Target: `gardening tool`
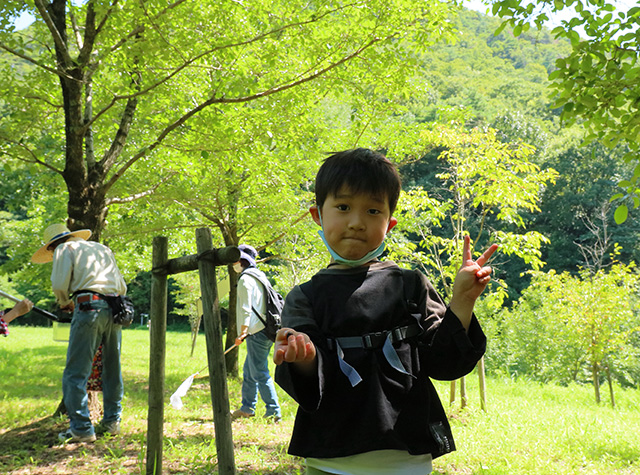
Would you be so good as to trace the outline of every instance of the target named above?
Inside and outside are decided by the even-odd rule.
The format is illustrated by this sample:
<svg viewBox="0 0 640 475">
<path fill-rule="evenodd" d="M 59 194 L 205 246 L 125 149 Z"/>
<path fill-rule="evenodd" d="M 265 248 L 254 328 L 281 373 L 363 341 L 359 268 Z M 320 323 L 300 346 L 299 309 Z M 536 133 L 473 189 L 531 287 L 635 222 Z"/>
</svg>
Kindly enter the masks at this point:
<svg viewBox="0 0 640 475">
<path fill-rule="evenodd" d="M 67 322 L 71 320 L 60 319 L 58 316 L 47 311 L 34 306 L 31 311 L 35 312 L 53 321 L 58 322 Z M 16 303 L 20 302 L 22 300 L 0 290 L 0 296 L 11 300 Z"/>
<path fill-rule="evenodd" d="M 175 392 L 171 395 L 170 400 L 170 404 L 176 409 L 182 409 L 184 405 L 182 402 L 181 398 L 184 397 L 191 386 L 195 377 L 207 368 L 207 366 L 199 371 L 191 375 L 184 381 L 181 384 Z M 235 342 L 232 346 L 225 350 L 224 356 L 239 345 Z"/>
</svg>

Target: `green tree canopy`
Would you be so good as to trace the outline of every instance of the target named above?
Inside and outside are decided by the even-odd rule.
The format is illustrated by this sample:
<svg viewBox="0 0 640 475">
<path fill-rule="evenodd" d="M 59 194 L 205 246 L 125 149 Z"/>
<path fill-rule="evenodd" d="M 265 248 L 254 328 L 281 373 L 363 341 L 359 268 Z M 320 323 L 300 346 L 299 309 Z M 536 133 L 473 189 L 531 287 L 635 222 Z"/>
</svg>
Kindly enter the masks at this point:
<svg viewBox="0 0 640 475">
<path fill-rule="evenodd" d="M 629 207 L 637 208 L 640 204 L 640 165 L 638 158 L 640 147 L 640 34 L 640 5 L 631 5 L 627 8 L 617 8 L 616 3 L 602 0 L 539 0 L 527 3 L 509 0 L 487 1 L 492 5 L 492 12 L 505 20 L 498 31 L 509 25 L 517 37 L 534 25 L 540 30 L 549 17 L 549 12 L 556 13 L 566 9 L 574 12 L 570 18 L 563 20 L 552 32 L 556 38 L 570 39 L 572 48 L 570 54 L 557 60 L 555 69 L 549 76 L 554 93 L 555 107 L 562 107 L 562 117 L 568 124 L 583 120 L 589 132 L 587 140 L 597 139 L 611 148 L 623 142 L 631 148 L 626 160 L 638 164 L 632 174 L 619 185 L 627 191 L 613 197 L 622 200 L 616 211 L 616 222 L 626 221 Z"/>
<path fill-rule="evenodd" d="M 565 273 L 535 273 L 530 287 L 526 289 L 518 305 L 506 313 L 500 331 L 504 337 L 500 341 L 497 355 L 502 349 L 502 364 L 514 371 L 521 371 L 543 381 L 553 380 L 562 382 L 579 381 L 590 377 L 595 387 L 596 400 L 600 400 L 599 383 L 602 372 L 608 371 L 621 382 L 637 384 L 639 376 L 636 361 L 638 349 L 632 342 L 640 330 L 640 321 L 636 297 L 638 278 L 633 267 L 615 263 L 611 268 L 592 273 L 585 270 L 576 276 Z"/>
<path fill-rule="evenodd" d="M 448 34 L 451 28 L 447 20 L 453 6 L 435 1 L 417 4 L 408 0 L 298 3 L 275 1 L 230 2 L 177 0 L 169 3 L 155 0 L 114 4 L 109 1 L 91 0 L 78 4 L 64 0 L 36 0 L 32 6 L 20 1 L 8 1 L 0 14 L 0 49 L 29 66 L 15 70 L 12 62 L 3 61 L 0 76 L 3 115 L 0 121 L 0 139 L 4 156 L 23 164 L 36 164 L 63 179 L 68 193 L 67 212 L 71 228 L 90 228 L 99 240 L 110 205 L 152 194 L 170 175 L 162 165 L 166 157 L 176 153 L 171 142 L 189 131 L 192 119 L 208 108 L 213 111 L 209 125 L 217 143 L 226 133 L 243 134 L 242 122 L 230 121 L 229 109 L 242 104 L 259 104 L 254 110 L 263 108 L 299 87 L 315 81 L 315 92 L 351 86 L 355 77 L 371 86 L 400 87 L 403 78 L 398 72 L 407 66 L 400 39 L 407 39 L 424 47 Z M 37 18 L 27 32 L 13 32 L 12 19 L 26 9 Z M 305 97 L 309 105 L 323 93 Z M 286 100 L 301 99 L 295 93 Z"/>
</svg>

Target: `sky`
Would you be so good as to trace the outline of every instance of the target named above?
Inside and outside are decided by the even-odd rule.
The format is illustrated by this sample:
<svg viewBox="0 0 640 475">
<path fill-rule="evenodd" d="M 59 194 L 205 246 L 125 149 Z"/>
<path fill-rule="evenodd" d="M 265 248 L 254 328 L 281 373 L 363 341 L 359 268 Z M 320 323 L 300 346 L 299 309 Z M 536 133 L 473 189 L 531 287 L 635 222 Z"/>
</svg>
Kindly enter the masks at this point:
<svg viewBox="0 0 640 475">
<path fill-rule="evenodd" d="M 23 29 L 27 27 L 34 21 L 34 17 L 31 14 L 24 12 L 16 19 L 15 24 L 17 30 L 19 30 Z"/>
<path fill-rule="evenodd" d="M 573 8 L 567 8 L 560 12 L 553 14 L 549 11 L 547 14 L 551 19 L 544 25 L 551 29 L 559 25 L 562 20 L 568 19 L 575 15 L 575 12 Z M 463 5 L 467 8 L 490 15 L 489 7 L 483 4 L 481 0 L 463 0 Z M 609 3 L 611 3 L 619 9 L 627 11 L 633 6 L 640 6 L 640 2 L 637 0 L 609 0 Z"/>
</svg>

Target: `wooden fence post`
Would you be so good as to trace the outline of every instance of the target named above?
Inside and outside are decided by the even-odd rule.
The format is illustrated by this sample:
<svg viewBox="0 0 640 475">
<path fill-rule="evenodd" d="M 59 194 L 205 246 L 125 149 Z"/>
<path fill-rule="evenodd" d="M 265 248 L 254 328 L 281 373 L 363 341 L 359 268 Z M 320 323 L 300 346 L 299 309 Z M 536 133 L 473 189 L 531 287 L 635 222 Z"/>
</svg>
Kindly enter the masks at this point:
<svg viewBox="0 0 640 475">
<path fill-rule="evenodd" d="M 147 442 L 146 475 L 160 475 L 162 471 L 162 460 L 164 409 L 165 360 L 167 304 L 167 274 L 164 268 L 167 261 L 167 237 L 159 236 L 153 238 L 152 276 L 150 318 L 150 349 Z"/>
<path fill-rule="evenodd" d="M 230 407 L 229 403 L 223 345 L 223 339 L 218 300 L 215 270 L 215 254 L 211 255 L 212 247 L 211 231 L 207 228 L 196 229 L 196 240 L 198 255 L 198 265 L 203 306 L 203 315 L 206 340 L 210 386 L 218 461 L 218 474 L 223 475 L 235 475 L 234 448 L 231 427 Z M 238 260 L 240 252 L 236 250 Z"/>
</svg>

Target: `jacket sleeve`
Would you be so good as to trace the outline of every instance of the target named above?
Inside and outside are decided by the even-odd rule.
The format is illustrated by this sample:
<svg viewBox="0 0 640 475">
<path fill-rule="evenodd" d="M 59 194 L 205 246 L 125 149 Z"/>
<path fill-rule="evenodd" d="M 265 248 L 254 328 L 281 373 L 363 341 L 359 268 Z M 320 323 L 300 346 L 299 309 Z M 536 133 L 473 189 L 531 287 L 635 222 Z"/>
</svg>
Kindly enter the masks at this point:
<svg viewBox="0 0 640 475">
<path fill-rule="evenodd" d="M 311 304 L 300 288 L 296 286 L 289 293 L 286 298 L 282 314 L 282 326 L 307 334 L 316 347 L 317 363 L 317 372 L 311 376 L 297 372 L 294 364 L 284 362 L 275 369 L 275 380 L 300 406 L 304 411 L 313 412 L 319 407 L 326 382 L 327 373 L 333 371 L 328 364 L 328 359 L 324 349 L 324 340 L 314 319 Z"/>
<path fill-rule="evenodd" d="M 455 380 L 471 372 L 486 350 L 486 338 L 475 315 L 473 315 L 469 329 L 467 332 L 458 318 L 444 302 L 442 298 L 424 275 L 420 273 L 422 284 L 420 304 L 424 317 L 423 327 L 424 331 L 419 342 L 419 352 L 422 371 L 430 377 L 440 380 Z"/>
<path fill-rule="evenodd" d="M 242 276 L 239 277 L 237 288 L 237 302 L 236 306 L 237 320 L 237 326 L 238 330 L 243 326 L 250 327 L 251 319 L 252 315 L 251 306 L 250 290 L 249 290 L 246 279 Z"/>
</svg>

